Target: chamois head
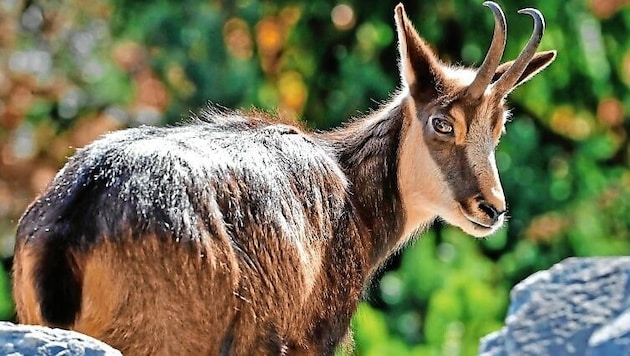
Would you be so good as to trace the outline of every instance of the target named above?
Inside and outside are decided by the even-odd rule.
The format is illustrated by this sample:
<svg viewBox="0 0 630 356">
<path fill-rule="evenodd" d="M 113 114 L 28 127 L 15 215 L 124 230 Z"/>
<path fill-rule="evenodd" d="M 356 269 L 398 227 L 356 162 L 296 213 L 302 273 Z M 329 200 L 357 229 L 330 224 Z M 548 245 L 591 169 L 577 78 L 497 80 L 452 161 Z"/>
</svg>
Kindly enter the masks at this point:
<svg viewBox="0 0 630 356">
<path fill-rule="evenodd" d="M 503 225 L 506 210 L 506 202 L 499 178 L 494 153 L 509 114 L 504 105 L 506 96 L 515 88 L 531 78 L 552 63 L 556 56 L 556 51 L 536 52 L 545 28 L 543 16 L 538 10 L 529 8 L 518 11 L 532 17 L 534 21 L 533 34 L 516 60 L 499 65 L 506 42 L 506 21 L 502 10 L 496 3 L 488 1 L 483 4 L 492 10 L 495 21 L 494 35 L 486 57 L 478 70 L 452 67 L 442 63 L 416 31 L 406 15 L 401 3 L 394 9 L 399 44 L 401 77 L 406 95 L 406 124 L 401 146 L 399 184 L 406 214 L 405 232 L 409 233 L 437 216 L 477 237 L 487 236 Z"/>
</svg>

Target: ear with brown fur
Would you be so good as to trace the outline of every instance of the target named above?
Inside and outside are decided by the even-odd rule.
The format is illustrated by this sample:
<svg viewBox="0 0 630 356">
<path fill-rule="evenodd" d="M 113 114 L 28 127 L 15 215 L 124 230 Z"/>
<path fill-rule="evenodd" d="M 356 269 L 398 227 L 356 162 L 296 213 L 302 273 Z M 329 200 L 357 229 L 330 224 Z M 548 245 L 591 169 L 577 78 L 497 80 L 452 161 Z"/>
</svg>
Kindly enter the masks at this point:
<svg viewBox="0 0 630 356">
<path fill-rule="evenodd" d="M 517 87 L 530 79 L 550 65 L 555 59 L 557 55 L 557 51 L 554 50 L 550 51 L 544 51 L 536 53 L 531 60 L 523 73 L 512 88 L 506 95 L 513 91 Z M 494 83 L 510 68 L 514 61 L 510 61 L 502 64 L 498 67 L 491 82 Z"/>
<path fill-rule="evenodd" d="M 442 82 L 440 71 L 439 60 L 427 44 L 419 35 L 408 18 L 406 13 L 402 4 L 398 4 L 395 9 L 395 14 L 396 28 L 399 42 L 400 64 L 401 77 L 403 82 L 410 90 L 411 95 L 418 99 L 422 99 L 426 100 L 434 97 L 437 93 L 437 88 Z"/>
</svg>

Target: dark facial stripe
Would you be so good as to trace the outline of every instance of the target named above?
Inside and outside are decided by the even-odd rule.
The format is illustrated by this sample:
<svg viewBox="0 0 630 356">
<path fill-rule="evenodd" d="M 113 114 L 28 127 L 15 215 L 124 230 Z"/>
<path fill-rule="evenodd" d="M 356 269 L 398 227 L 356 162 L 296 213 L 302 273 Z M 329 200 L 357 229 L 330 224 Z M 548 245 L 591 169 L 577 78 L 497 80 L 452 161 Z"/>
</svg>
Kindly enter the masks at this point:
<svg viewBox="0 0 630 356">
<path fill-rule="evenodd" d="M 425 141 L 432 157 L 446 181 L 456 201 L 461 202 L 480 193 L 479 181 L 466 154 L 465 146 L 457 146 L 451 142 L 441 141 L 434 138 L 431 132 L 426 132 L 431 129 L 425 127 Z"/>
</svg>

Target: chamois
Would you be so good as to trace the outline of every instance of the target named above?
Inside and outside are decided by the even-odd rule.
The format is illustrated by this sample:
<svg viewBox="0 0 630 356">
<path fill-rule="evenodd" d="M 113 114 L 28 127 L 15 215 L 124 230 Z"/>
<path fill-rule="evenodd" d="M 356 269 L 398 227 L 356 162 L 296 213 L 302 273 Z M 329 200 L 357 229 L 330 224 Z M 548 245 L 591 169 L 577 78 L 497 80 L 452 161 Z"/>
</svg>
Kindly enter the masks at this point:
<svg viewBox="0 0 630 356">
<path fill-rule="evenodd" d="M 13 284 L 19 322 L 73 329 L 103 340 L 129 355 L 166 354 L 214 355 L 219 354 L 331 354 L 348 333 L 350 320 L 367 282 L 386 258 L 439 217 L 478 238 L 494 233 L 504 222 L 506 204 L 493 155 L 508 115 L 504 100 L 512 90 L 544 69 L 555 59 L 556 51 L 536 52 L 545 28 L 542 14 L 534 9 L 520 10 L 534 19 L 533 34 L 516 60 L 500 65 L 506 41 L 506 19 L 497 3 L 485 2 L 495 18 L 494 34 L 486 57 L 478 70 L 443 64 L 410 23 L 402 4 L 395 6 L 395 20 L 400 58 L 401 88 L 389 103 L 374 112 L 329 132 L 313 132 L 257 115 L 212 108 L 204 109 L 186 125 L 168 128 L 140 127 L 110 133 L 76 152 L 39 197 L 28 208 L 19 222 L 14 257 Z"/>
</svg>

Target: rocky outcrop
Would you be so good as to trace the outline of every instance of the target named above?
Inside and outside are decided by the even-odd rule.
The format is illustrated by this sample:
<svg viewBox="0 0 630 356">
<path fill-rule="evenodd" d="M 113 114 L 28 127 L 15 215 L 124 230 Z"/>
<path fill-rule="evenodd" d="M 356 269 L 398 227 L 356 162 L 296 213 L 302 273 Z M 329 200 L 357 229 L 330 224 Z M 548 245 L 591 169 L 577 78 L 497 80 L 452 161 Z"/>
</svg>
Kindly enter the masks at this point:
<svg viewBox="0 0 630 356">
<path fill-rule="evenodd" d="M 102 342 L 90 337 L 76 332 L 60 329 L 54 329 L 40 326 L 22 325 L 18 325 L 7 322 L 0 322 L 0 355 L 23 356 L 37 355 L 48 356 L 57 355 L 62 356 L 122 356 L 120 352 Z"/>
<path fill-rule="evenodd" d="M 534 274 L 515 286 L 511 293 L 511 302 L 504 328 L 483 338 L 480 345 L 479 354 L 485 356 L 532 355 L 630 355 L 630 256 L 617 258 L 570 258 L 546 270 Z"/>
</svg>

